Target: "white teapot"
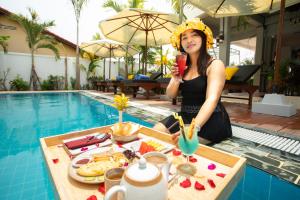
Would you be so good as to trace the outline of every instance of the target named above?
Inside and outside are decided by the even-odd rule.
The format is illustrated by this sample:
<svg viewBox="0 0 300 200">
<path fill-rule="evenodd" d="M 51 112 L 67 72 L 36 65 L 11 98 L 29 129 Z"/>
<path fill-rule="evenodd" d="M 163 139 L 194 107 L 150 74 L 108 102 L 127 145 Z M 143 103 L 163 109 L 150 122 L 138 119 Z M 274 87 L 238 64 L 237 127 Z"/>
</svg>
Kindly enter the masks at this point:
<svg viewBox="0 0 300 200">
<path fill-rule="evenodd" d="M 122 196 L 124 200 L 166 200 L 168 197 L 168 177 L 169 173 L 170 165 L 168 165 L 160 170 L 153 164 L 147 163 L 145 158 L 141 157 L 139 161 L 134 164 L 129 166 L 124 173 L 120 185 L 115 186 L 109 189 L 105 195 L 105 200 L 110 200 L 115 193 L 119 192 L 118 199 Z M 121 192 L 123 195 L 120 195 Z"/>
</svg>

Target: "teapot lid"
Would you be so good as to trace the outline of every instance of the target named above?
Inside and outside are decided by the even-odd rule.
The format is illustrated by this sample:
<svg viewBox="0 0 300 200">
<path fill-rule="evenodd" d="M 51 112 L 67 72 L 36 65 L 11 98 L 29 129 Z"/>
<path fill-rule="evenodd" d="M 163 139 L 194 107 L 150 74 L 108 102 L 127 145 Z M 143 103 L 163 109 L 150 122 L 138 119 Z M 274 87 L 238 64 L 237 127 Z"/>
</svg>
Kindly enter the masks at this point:
<svg viewBox="0 0 300 200">
<path fill-rule="evenodd" d="M 154 165 L 150 163 L 147 163 L 145 158 L 142 156 L 138 162 L 138 163 L 132 165 L 128 168 L 126 174 L 125 172 L 125 177 L 126 181 L 131 183 L 132 184 L 140 186 L 152 185 L 157 183 L 161 180 L 162 176 L 160 170 Z"/>
</svg>

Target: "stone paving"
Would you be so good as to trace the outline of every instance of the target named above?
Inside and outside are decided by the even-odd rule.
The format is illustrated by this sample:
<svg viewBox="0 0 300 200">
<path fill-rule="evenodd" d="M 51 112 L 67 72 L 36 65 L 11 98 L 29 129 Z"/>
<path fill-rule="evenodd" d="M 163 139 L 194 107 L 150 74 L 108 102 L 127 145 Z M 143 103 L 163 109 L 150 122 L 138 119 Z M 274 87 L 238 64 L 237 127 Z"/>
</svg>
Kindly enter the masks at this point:
<svg viewBox="0 0 300 200">
<path fill-rule="evenodd" d="M 212 147 L 219 149 L 247 158 L 247 164 L 255 167 L 265 171 L 273 175 L 288 181 L 299 186 L 300 186 L 300 158 L 296 156 L 286 153 L 246 140 L 233 137 L 222 142 L 217 144 L 213 144 Z M 127 113 L 131 115 L 153 124 L 164 118 L 171 113 L 171 110 L 166 109 L 163 111 L 157 112 L 152 112 L 154 109 L 149 106 L 132 102 L 126 110 Z M 102 94 L 85 91 L 81 93 L 91 97 L 105 104 L 111 105 L 113 101 L 113 97 Z M 268 133 L 270 134 L 270 130 Z"/>
</svg>

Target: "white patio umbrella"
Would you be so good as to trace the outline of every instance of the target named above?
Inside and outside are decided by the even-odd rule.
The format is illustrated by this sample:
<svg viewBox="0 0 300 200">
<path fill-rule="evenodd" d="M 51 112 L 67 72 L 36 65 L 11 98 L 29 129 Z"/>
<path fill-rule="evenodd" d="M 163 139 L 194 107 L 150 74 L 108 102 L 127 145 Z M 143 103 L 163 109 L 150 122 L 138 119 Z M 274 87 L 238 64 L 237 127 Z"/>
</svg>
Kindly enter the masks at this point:
<svg viewBox="0 0 300 200">
<path fill-rule="evenodd" d="M 202 10 L 211 16 L 216 17 L 236 16 L 245 15 L 249 15 L 261 13 L 271 13 L 280 10 L 280 6 L 281 0 L 186 0 L 186 2 L 188 2 L 196 7 L 200 8 Z M 296 4 L 300 2 L 299 0 L 286 0 L 285 5 L 285 7 L 288 7 L 292 5 Z"/>
<path fill-rule="evenodd" d="M 251 15 L 261 13 L 271 13 L 280 10 L 279 18 L 279 22 L 277 34 L 276 52 L 275 69 L 275 86 L 279 85 L 280 77 L 279 71 L 281 59 L 281 44 L 283 32 L 284 18 L 284 11 L 285 7 L 288 7 L 300 3 L 300 0 L 208 0 L 210 1 L 204 0 L 186 0 L 186 1 L 199 8 L 210 15 L 214 17 L 238 16 L 245 15 Z"/>
<path fill-rule="evenodd" d="M 111 78 L 111 58 L 114 57 L 119 57 L 132 56 L 138 53 L 138 50 L 137 50 L 131 46 L 115 41 L 107 39 L 102 39 L 100 40 L 95 40 L 87 42 L 85 42 L 80 45 L 80 49 L 93 54 L 100 57 L 105 58 L 110 58 L 109 67 L 109 78 Z M 104 68 L 104 72 L 105 74 L 105 70 Z"/>
<path fill-rule="evenodd" d="M 114 16 L 99 23 L 99 27 L 104 35 L 108 38 L 123 43 L 128 44 L 145 45 L 145 58 L 147 58 L 147 46 L 156 46 L 170 43 L 170 37 L 172 33 L 175 28 L 179 23 L 179 19 L 177 15 L 145 10 L 139 9 L 127 9 L 118 13 Z"/>
</svg>

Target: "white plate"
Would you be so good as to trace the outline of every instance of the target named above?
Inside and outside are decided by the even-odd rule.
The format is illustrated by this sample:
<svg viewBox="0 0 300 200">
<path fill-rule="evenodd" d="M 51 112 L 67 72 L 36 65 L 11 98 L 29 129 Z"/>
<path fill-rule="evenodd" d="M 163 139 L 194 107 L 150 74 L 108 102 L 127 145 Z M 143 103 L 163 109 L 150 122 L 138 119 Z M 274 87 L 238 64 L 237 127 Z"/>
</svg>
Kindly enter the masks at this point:
<svg viewBox="0 0 300 200">
<path fill-rule="evenodd" d="M 174 148 L 175 148 L 175 145 L 170 144 L 157 139 L 152 137 L 147 136 L 140 134 L 141 139 L 128 143 L 122 145 L 123 148 L 131 150 L 136 152 L 136 154 L 139 158 L 141 156 L 139 152 L 138 153 L 141 143 L 143 142 L 147 142 L 151 140 L 162 145 L 163 147 L 163 149 L 159 151 L 162 153 L 166 153 L 170 151 Z"/>
<path fill-rule="evenodd" d="M 82 159 L 87 158 L 92 158 L 92 155 L 100 153 L 103 153 L 111 151 L 116 152 L 123 152 L 124 150 L 124 149 L 116 147 L 115 148 L 109 147 L 103 147 L 95 149 L 83 153 L 79 155 L 70 162 L 68 171 L 70 177 L 78 181 L 83 183 L 94 184 L 100 183 L 104 182 L 104 175 L 95 177 L 87 177 L 81 176 L 77 174 L 76 169 L 78 169 L 76 162 Z"/>
</svg>

